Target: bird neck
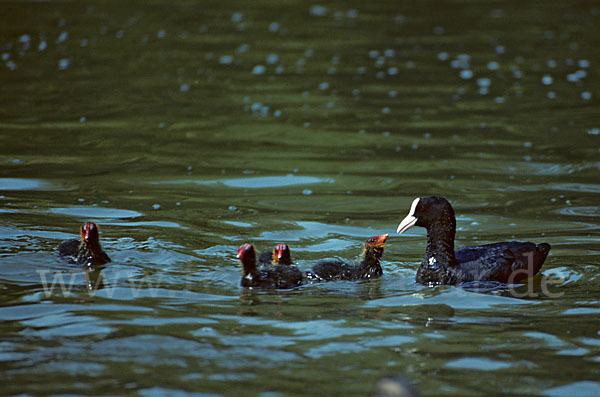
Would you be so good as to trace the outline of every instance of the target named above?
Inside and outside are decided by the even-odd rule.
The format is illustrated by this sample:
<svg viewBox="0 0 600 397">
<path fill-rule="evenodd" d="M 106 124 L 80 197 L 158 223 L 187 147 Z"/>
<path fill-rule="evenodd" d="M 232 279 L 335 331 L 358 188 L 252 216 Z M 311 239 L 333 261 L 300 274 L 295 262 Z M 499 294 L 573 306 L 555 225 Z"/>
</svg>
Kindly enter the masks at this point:
<svg viewBox="0 0 600 397">
<path fill-rule="evenodd" d="M 380 262 L 383 252 L 383 248 L 372 247 L 368 247 L 363 250 L 362 259 L 360 263 L 362 267 L 367 268 L 380 268 Z"/>
<path fill-rule="evenodd" d="M 244 258 L 242 262 L 242 274 L 244 278 L 252 279 L 257 270 L 256 267 L 256 260 L 253 256 L 248 258 Z"/>
<path fill-rule="evenodd" d="M 454 243 L 456 227 L 456 222 L 453 216 L 450 220 L 446 219 L 445 222 L 436 222 L 427 228 L 427 246 L 424 264 L 427 267 L 435 268 L 440 267 L 450 267 L 457 264 L 454 248 Z"/>
</svg>

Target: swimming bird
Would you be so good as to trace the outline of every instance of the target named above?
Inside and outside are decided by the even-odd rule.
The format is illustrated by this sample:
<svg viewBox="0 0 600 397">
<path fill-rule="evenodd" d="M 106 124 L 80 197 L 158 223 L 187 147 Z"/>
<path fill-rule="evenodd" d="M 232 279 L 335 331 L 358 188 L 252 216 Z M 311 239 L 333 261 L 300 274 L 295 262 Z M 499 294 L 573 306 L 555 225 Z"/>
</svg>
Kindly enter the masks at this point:
<svg viewBox="0 0 600 397">
<path fill-rule="evenodd" d="M 272 265 L 292 265 L 291 254 L 290 249 L 288 245 L 284 243 L 281 243 L 276 245 L 272 251 L 264 251 L 259 255 L 258 262 L 259 266 Z"/>
<path fill-rule="evenodd" d="M 427 245 L 425 257 L 417 272 L 416 281 L 423 284 L 456 284 L 473 281 L 496 281 L 504 283 L 516 283 L 522 280 L 533 276 L 538 273 L 552 246 L 546 243 L 537 244 L 530 242 L 511 241 L 461 248 L 455 251 L 454 246 L 456 227 L 456 222 L 454 210 L 448 200 L 442 197 L 429 196 L 414 199 L 408 215 L 401 221 L 397 229 L 397 233 L 401 234 L 413 226 L 420 226 L 427 229 Z"/>
<path fill-rule="evenodd" d="M 259 269 L 256 265 L 256 255 L 254 245 L 246 243 L 239 247 L 237 254 L 237 258 L 242 264 L 242 273 L 241 286 L 253 288 L 267 288 L 288 289 L 293 288 L 302 284 L 303 273 L 295 266 L 291 265 L 264 265 Z"/>
<path fill-rule="evenodd" d="M 308 280 L 319 281 L 346 280 L 354 280 L 376 278 L 382 276 L 382 269 L 380 263 L 388 235 L 387 234 L 375 236 L 370 238 L 364 243 L 361 257 L 361 261 L 357 264 L 350 264 L 338 259 L 320 261 L 313 266 L 312 271 L 307 272 L 306 276 Z"/>
<path fill-rule="evenodd" d="M 99 239 L 99 232 L 97 224 L 93 222 L 85 222 L 80 229 L 80 240 L 76 239 L 67 240 L 61 243 L 58 248 L 59 255 L 63 257 L 72 257 L 77 264 L 90 266 L 93 265 L 100 265 L 111 261 L 110 260 L 109 256 L 102 250 Z"/>
</svg>

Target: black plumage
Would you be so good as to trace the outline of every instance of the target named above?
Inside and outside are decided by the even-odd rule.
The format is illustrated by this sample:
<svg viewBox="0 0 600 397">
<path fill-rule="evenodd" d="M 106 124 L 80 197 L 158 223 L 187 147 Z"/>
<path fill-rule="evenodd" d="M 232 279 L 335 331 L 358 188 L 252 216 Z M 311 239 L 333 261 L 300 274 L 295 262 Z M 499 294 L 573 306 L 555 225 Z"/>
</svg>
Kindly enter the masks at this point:
<svg viewBox="0 0 600 397">
<path fill-rule="evenodd" d="M 454 251 L 454 243 L 456 228 L 456 221 L 454 211 L 449 202 L 443 197 L 429 196 L 414 200 L 408 215 L 398 226 L 397 232 L 401 234 L 413 226 L 420 226 L 427 229 L 427 245 L 425 257 L 417 272 L 416 281 L 423 284 L 455 284 L 474 281 L 498 281 L 504 283 L 515 283 L 532 276 L 538 273 L 551 247 L 546 243 L 537 244 L 529 242 L 510 241 L 463 248 Z"/>
<path fill-rule="evenodd" d="M 80 240 L 74 239 L 67 240 L 61 243 L 58 248 L 58 252 L 61 257 L 70 257 L 75 263 L 88 266 L 106 264 L 104 263 L 110 262 L 110 258 L 102 249 L 100 244 L 98 226 L 93 222 L 87 222 L 81 226 L 80 231 L 81 236 Z"/>
<path fill-rule="evenodd" d="M 349 264 L 339 259 L 318 261 L 313 267 L 312 270 L 306 273 L 307 280 L 318 281 L 349 280 L 354 280 L 376 278 L 382 276 L 382 269 L 380 263 L 388 234 L 369 238 L 364 244 L 360 262 L 356 264 Z"/>
<path fill-rule="evenodd" d="M 238 250 L 237 257 L 242 264 L 242 271 L 241 286 L 245 287 L 254 288 L 289 289 L 302 285 L 303 275 L 301 271 L 295 266 L 291 265 L 267 265 L 257 268 L 256 261 L 256 253 L 253 245 L 245 243 Z"/>
</svg>

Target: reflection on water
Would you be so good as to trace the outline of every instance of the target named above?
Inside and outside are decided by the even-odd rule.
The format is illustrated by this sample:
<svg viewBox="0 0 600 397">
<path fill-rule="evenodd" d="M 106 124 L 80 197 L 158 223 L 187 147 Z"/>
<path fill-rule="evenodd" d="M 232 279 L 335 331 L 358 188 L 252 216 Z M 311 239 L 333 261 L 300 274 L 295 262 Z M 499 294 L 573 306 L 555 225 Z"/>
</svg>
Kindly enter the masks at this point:
<svg viewBox="0 0 600 397">
<path fill-rule="evenodd" d="M 278 4 L 233 2 L 152 2 L 141 8 L 126 4 L 16 3 L 7 8 L 0 29 L 0 206 L 1 372 L 5 394 L 123 394 L 123 389 L 140 395 L 204 393 L 208 395 L 370 395 L 379 377 L 398 373 L 416 383 L 422 395 L 486 395 L 490 389 L 513 395 L 599 395 L 600 369 L 598 206 L 600 153 L 597 31 L 600 9 L 592 3 L 460 2 Z M 393 231 L 413 199 L 430 193 L 449 197 L 458 215 L 457 246 L 516 239 L 550 243 L 553 247 L 541 274 L 522 285 L 420 286 L 413 280 L 427 243 L 421 230 L 398 236 Z M 294 262 L 305 271 L 321 258 L 356 259 L 367 236 L 390 233 L 383 259 L 384 276 L 379 280 L 314 284 L 287 291 L 241 290 L 236 248 L 245 241 L 267 250 L 279 242 L 290 242 Z M 100 224 L 102 245 L 114 261 L 102 268 L 82 269 L 59 260 L 56 249 L 60 241 L 76 236 L 81 222 L 92 218 Z"/>
</svg>

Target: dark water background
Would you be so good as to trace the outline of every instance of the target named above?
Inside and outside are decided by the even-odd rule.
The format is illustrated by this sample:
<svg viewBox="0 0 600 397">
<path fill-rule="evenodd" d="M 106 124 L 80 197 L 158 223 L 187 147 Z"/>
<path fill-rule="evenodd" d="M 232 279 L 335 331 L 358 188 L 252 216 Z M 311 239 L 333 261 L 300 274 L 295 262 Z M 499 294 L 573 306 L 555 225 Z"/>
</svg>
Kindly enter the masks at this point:
<svg viewBox="0 0 600 397">
<path fill-rule="evenodd" d="M 551 0 L 542 2 L 457 0 L 385 2 L 222 1 L 46 2 L 0 1 L 0 392 L 5 395 L 369 395 L 379 377 L 399 373 L 415 383 L 423 396 L 546 395 L 600 396 L 600 207 L 600 51 L 600 6 L 597 2 Z M 412 229 L 405 237 L 393 233 L 415 196 L 442 194 L 452 201 L 458 216 L 457 246 L 515 239 L 550 243 L 553 247 L 541 274 L 526 285 L 476 290 L 451 286 L 423 287 L 413 280 L 425 248 L 424 230 Z M 380 280 L 312 285 L 289 291 L 241 290 L 235 249 L 245 241 L 269 250 L 276 242 L 289 242 L 295 261 L 303 270 L 322 257 L 356 258 L 366 237 L 390 232 Z M 55 248 L 62 239 L 76 237 L 80 222 L 90 219 L 100 223 L 102 243 L 114 262 L 89 272 L 58 260 Z"/>
</svg>

